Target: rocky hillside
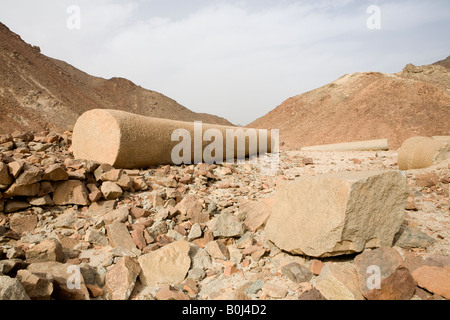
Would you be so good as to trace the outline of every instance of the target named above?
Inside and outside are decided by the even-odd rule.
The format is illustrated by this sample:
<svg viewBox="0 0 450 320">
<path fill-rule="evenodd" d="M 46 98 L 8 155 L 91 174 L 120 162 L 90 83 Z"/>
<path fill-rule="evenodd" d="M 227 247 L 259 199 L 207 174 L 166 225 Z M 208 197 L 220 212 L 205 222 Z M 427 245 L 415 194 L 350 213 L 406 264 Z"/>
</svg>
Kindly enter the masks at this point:
<svg viewBox="0 0 450 320">
<path fill-rule="evenodd" d="M 443 66 L 447 68 L 450 68 L 450 56 L 446 58 L 446 59 L 438 61 L 439 62 L 434 63 L 434 65 L 439 65 Z"/>
<path fill-rule="evenodd" d="M 363 140 L 387 138 L 390 148 L 397 148 L 409 137 L 419 135 L 429 136 L 450 134 L 450 70 L 443 66 L 448 66 L 449 58 L 436 64 L 418 67 L 408 64 L 401 73 L 385 74 L 377 72 L 365 72 L 348 74 L 329 84 L 314 90 L 288 99 L 268 114 L 248 125 L 250 127 L 280 129 L 280 140 L 288 150 L 306 146 Z"/>
<path fill-rule="evenodd" d="M 145 89 L 125 79 L 119 78 L 113 78 L 108 80 L 87 74 L 62 61 L 50 58 L 40 53 L 39 47 L 29 45 L 23 41 L 19 35 L 13 33 L 4 25 L 0 23 L 0 133 L 10 133 L 16 130 L 29 131 L 53 130 L 58 131 L 71 129 L 79 115 L 88 110 L 96 108 L 105 108 L 121 110 L 153 117 L 191 121 L 200 120 L 204 122 L 231 125 L 227 120 L 208 114 L 197 114 L 182 106 L 175 101 L 159 93 Z"/>
</svg>

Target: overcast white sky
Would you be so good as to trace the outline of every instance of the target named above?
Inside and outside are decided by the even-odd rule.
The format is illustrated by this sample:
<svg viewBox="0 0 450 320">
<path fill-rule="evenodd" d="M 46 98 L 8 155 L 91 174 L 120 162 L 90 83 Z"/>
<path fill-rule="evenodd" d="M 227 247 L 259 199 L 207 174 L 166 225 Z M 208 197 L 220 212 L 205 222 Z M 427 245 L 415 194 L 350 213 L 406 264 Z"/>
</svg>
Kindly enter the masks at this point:
<svg viewBox="0 0 450 320">
<path fill-rule="evenodd" d="M 363 71 L 398 72 L 409 62 L 419 65 L 428 64 L 447 57 L 450 53 L 450 0 L 334 0 L 273 1 L 269 0 L 135 0 L 131 1 L 97 0 L 0 0 L 0 20 L 29 43 L 40 46 L 43 54 L 65 61 L 90 74 L 108 79 L 112 77 L 124 77 L 143 87 L 167 95 L 193 111 L 212 113 L 226 118 L 235 124 L 245 125 L 264 115 L 288 98 L 324 85 L 347 73 Z M 366 11 L 371 4 L 380 7 L 381 29 L 369 29 L 366 22 L 372 15 Z M 67 10 L 72 4 L 80 8 L 80 29 L 68 29 L 67 21 L 76 22 Z"/>
</svg>

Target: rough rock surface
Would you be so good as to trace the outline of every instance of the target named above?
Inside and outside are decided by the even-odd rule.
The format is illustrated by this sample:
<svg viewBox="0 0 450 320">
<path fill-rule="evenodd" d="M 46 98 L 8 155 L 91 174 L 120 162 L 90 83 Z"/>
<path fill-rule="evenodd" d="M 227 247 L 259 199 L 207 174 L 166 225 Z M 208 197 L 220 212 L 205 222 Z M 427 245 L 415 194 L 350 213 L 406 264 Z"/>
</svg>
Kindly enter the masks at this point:
<svg viewBox="0 0 450 320">
<path fill-rule="evenodd" d="M 167 245 L 162 248 L 141 256 L 138 260 L 141 267 L 140 279 L 143 284 L 150 285 L 168 283 L 178 283 L 184 280 L 190 267 L 191 261 L 189 257 L 189 253 L 190 247 L 188 241 L 180 240 Z"/>
<path fill-rule="evenodd" d="M 294 253 L 318 257 L 322 257 L 359 252 L 366 248 L 391 245 L 394 237 L 403 222 L 403 214 L 409 192 L 405 177 L 397 171 L 377 172 L 353 172 L 337 173 L 313 177 L 302 177 L 293 182 L 288 182 L 277 187 L 275 200 L 272 213 L 267 223 L 265 230 L 268 237 L 276 245 L 282 249 Z"/>
</svg>

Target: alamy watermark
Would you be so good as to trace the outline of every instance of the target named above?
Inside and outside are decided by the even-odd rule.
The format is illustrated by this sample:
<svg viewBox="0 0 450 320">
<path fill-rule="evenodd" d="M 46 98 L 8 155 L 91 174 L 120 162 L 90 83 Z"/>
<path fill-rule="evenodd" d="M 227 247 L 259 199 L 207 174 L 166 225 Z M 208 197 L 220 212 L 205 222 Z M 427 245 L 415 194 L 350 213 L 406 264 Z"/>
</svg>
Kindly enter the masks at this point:
<svg viewBox="0 0 450 320">
<path fill-rule="evenodd" d="M 81 28 L 81 9 L 79 6 L 75 5 L 71 5 L 66 9 L 66 13 L 70 15 L 69 16 L 66 21 L 66 27 L 70 30 L 80 30 Z"/>
<path fill-rule="evenodd" d="M 367 288 L 370 290 L 377 289 L 381 289 L 381 271 L 380 266 L 376 265 L 372 265 L 367 268 L 366 273 L 371 275 L 367 278 L 366 282 Z"/>
<path fill-rule="evenodd" d="M 368 29 L 373 30 L 380 30 L 381 28 L 381 10 L 380 6 L 376 5 L 370 5 L 367 9 L 366 13 L 370 15 L 367 19 L 366 24 Z"/>
<path fill-rule="evenodd" d="M 68 289 L 73 290 L 73 289 L 77 289 L 77 290 L 81 288 L 81 276 L 80 267 L 76 265 L 69 265 L 66 272 L 71 275 L 67 278 L 66 284 Z"/>
</svg>

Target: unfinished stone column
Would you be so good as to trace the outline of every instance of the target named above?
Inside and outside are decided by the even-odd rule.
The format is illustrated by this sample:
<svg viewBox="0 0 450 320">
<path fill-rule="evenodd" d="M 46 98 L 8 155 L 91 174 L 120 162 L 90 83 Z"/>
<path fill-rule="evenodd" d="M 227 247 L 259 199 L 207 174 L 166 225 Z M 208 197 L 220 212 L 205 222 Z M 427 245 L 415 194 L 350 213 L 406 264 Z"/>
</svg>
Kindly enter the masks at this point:
<svg viewBox="0 0 450 320">
<path fill-rule="evenodd" d="M 406 140 L 399 149 L 398 160 L 399 169 L 402 170 L 425 168 L 441 162 L 450 157 L 450 142 L 446 140 L 440 140 L 427 137 L 413 137 Z"/>
<path fill-rule="evenodd" d="M 223 155 L 222 160 L 230 159 L 226 156 L 232 153 L 233 159 L 242 154 L 248 156 L 272 151 L 271 144 L 271 133 L 264 130 L 247 129 L 241 130 L 237 127 L 203 124 L 147 117 L 116 110 L 95 109 L 87 112 L 80 116 L 74 127 L 72 142 L 72 148 L 75 158 L 95 161 L 109 164 L 117 168 L 143 168 L 165 164 L 175 164 L 172 156 L 174 148 L 180 149 L 180 142 L 185 142 L 183 138 L 187 140 L 189 154 L 181 152 L 185 164 L 191 163 L 208 162 L 202 156 L 206 147 L 209 154 L 216 155 L 212 150 L 220 151 L 216 154 Z M 227 149 L 227 135 L 230 142 Z M 250 133 L 254 133 L 253 137 Z"/>
<path fill-rule="evenodd" d="M 358 141 L 333 144 L 321 145 L 305 147 L 301 148 L 301 151 L 384 151 L 389 149 L 388 143 L 388 139 L 378 139 L 376 140 Z"/>
</svg>

